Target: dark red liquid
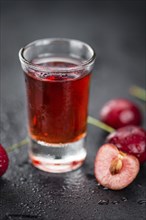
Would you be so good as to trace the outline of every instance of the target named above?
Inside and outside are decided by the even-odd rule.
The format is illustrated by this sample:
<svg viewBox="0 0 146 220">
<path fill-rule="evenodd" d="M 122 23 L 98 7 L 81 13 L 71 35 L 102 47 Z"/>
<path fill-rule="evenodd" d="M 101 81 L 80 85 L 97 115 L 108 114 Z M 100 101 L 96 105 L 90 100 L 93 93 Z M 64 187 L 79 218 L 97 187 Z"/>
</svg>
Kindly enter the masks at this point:
<svg viewBox="0 0 146 220">
<path fill-rule="evenodd" d="M 38 72 L 27 72 L 25 75 L 26 79 L 26 83 L 28 102 L 29 131 L 32 138 L 36 140 L 43 141 L 49 143 L 57 143 L 55 144 L 72 142 L 76 141 L 85 136 L 86 132 L 87 109 L 88 101 L 89 84 L 90 74 L 86 74 L 80 71 L 74 72 L 69 75 L 65 74 L 56 75 L 52 74 L 52 75 L 42 74 Z M 46 63 L 42 63 L 43 66 L 53 67 L 57 66 L 61 67 L 76 66 L 75 64 L 66 62 L 48 62 Z M 41 65 L 41 63 L 38 64 Z"/>
</svg>

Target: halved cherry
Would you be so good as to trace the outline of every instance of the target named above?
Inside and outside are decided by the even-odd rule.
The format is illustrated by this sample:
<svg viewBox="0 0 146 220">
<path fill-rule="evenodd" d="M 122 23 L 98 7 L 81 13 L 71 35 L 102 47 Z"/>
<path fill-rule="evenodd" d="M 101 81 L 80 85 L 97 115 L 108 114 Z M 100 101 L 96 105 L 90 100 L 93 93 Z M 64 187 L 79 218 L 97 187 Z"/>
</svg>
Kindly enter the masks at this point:
<svg viewBox="0 0 146 220">
<path fill-rule="evenodd" d="M 98 182 L 103 186 L 113 190 L 119 190 L 124 188 L 128 186 L 136 177 L 139 171 L 140 167 L 138 159 L 134 156 L 127 154 L 124 153 L 118 150 L 116 146 L 112 144 L 103 144 L 105 145 L 101 146 L 97 153 L 95 161 L 95 176 Z"/>
</svg>

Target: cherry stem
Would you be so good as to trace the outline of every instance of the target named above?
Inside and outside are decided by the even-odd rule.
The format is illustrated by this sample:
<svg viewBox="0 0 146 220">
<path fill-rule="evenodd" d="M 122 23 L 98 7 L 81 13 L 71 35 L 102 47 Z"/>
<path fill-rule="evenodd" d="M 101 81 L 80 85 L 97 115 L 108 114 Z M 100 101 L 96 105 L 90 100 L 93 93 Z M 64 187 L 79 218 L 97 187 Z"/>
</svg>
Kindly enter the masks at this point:
<svg viewBox="0 0 146 220">
<path fill-rule="evenodd" d="M 110 133 L 114 131 L 115 131 L 115 129 L 100 121 L 90 116 L 89 115 L 87 121 L 88 123 L 100 128 L 105 131 Z"/>
<path fill-rule="evenodd" d="M 130 87 L 129 91 L 131 95 L 132 95 L 144 101 L 146 101 L 146 90 L 140 87 L 136 86 L 131 86 L 133 87 Z"/>
<path fill-rule="evenodd" d="M 6 149 L 8 151 L 6 152 L 10 152 L 14 151 L 14 150 L 19 148 L 23 146 L 24 145 L 28 144 L 29 142 L 28 137 L 26 137 L 26 138 L 22 140 L 16 144 L 14 144 L 10 146 Z"/>
<path fill-rule="evenodd" d="M 114 129 L 106 124 L 90 116 L 88 116 L 87 122 L 90 124 L 102 129 L 103 130 L 110 133 L 114 131 L 116 129 Z M 14 151 L 14 150 L 19 148 L 29 143 L 29 140 L 27 136 L 26 138 L 25 138 L 19 142 L 10 146 L 7 148 L 7 152 L 11 152 Z"/>
</svg>

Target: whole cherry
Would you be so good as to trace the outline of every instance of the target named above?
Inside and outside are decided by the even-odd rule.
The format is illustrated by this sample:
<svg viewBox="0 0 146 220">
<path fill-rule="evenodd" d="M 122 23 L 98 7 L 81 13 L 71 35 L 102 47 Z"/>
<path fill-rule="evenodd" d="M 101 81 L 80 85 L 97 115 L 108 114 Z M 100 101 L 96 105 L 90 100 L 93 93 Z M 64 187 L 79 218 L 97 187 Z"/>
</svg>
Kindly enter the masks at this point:
<svg viewBox="0 0 146 220">
<path fill-rule="evenodd" d="M 140 163 L 144 163 L 146 160 L 146 131 L 142 128 L 135 126 L 128 126 L 118 129 L 107 136 L 106 141 L 107 142 L 116 145 L 118 149 L 124 152 L 131 154 L 135 156 L 139 159 Z"/>
<path fill-rule="evenodd" d="M 1 144 L 0 145 L 0 177 L 5 173 L 8 167 L 9 161 L 7 153 L 4 148 L 3 148 Z"/>
<path fill-rule="evenodd" d="M 122 99 L 120 98 L 118 99 L 114 99 L 109 101 L 105 104 L 101 110 L 100 115 L 100 117 L 101 121 L 116 129 L 119 128 L 129 125 L 140 125 L 142 120 L 142 116 L 140 111 L 138 107 L 132 102 L 126 99 Z"/>
</svg>

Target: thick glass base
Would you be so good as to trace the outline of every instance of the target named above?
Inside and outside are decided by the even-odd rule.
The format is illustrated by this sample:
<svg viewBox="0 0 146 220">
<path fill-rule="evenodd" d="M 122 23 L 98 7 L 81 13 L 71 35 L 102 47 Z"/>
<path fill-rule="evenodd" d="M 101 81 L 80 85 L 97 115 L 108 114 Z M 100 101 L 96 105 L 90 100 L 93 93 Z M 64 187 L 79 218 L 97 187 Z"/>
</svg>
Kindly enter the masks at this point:
<svg viewBox="0 0 146 220">
<path fill-rule="evenodd" d="M 40 141 L 38 141 L 31 139 L 30 140 L 29 156 L 33 165 L 39 169 L 40 169 L 47 172 L 56 173 L 61 173 L 71 171 L 76 169 L 82 165 L 86 157 L 87 152 L 86 151 L 84 144 L 85 144 L 85 137 L 75 142 L 63 144 L 50 144 Z"/>
</svg>

